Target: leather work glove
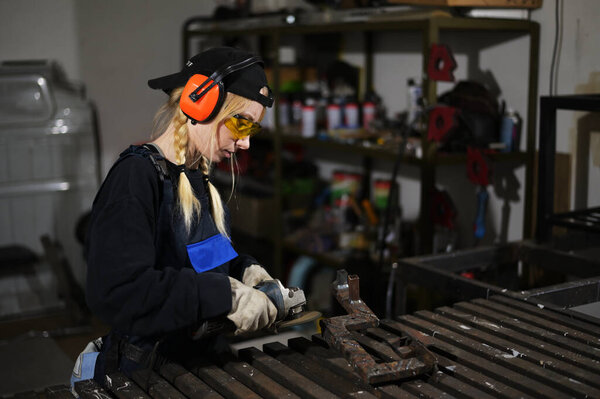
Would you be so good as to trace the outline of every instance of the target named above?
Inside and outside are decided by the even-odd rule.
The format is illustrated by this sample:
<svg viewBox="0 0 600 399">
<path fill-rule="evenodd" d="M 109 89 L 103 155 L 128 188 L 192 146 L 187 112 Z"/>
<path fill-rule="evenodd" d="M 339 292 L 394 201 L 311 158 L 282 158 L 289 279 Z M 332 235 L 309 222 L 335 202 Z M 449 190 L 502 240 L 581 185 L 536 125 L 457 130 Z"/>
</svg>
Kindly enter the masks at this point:
<svg viewBox="0 0 600 399">
<path fill-rule="evenodd" d="M 256 331 L 269 326 L 276 321 L 277 313 L 277 309 L 264 293 L 256 289 L 252 288 L 233 278 L 229 277 L 232 295 L 232 308 L 227 318 L 233 322 L 237 328 L 233 335 L 238 335 L 247 332 Z"/>
<path fill-rule="evenodd" d="M 252 264 L 244 270 L 242 281 L 245 285 L 252 287 L 256 286 L 258 284 L 263 281 L 268 280 L 274 280 L 263 267 L 257 264 Z"/>
</svg>

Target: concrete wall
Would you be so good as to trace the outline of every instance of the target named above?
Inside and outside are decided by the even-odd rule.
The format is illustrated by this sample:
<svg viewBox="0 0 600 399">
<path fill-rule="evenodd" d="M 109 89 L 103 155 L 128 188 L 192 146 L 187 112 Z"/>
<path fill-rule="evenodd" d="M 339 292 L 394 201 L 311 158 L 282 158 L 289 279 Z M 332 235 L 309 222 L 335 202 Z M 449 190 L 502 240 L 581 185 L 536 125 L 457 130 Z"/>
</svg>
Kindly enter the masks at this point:
<svg viewBox="0 0 600 399">
<path fill-rule="evenodd" d="M 146 79 L 175 71 L 181 64 L 180 30 L 184 21 L 190 16 L 211 15 L 215 3 L 209 1 L 177 0 L 166 2 L 159 0 L 114 0 L 92 1 L 57 0 L 50 2 L 39 0 L 1 0 L 0 5 L 0 59 L 51 57 L 60 60 L 71 78 L 84 81 L 89 96 L 97 105 L 102 139 L 104 173 L 121 151 L 130 143 L 145 140 L 150 132 L 152 116 L 165 97 L 147 88 Z M 600 56 L 597 45 L 600 29 L 598 0 L 568 0 L 563 11 L 564 19 L 557 90 L 558 94 L 600 92 Z M 523 71 L 527 64 L 523 58 L 527 53 L 528 39 L 523 37 L 486 38 L 462 36 L 448 39 L 458 48 L 459 78 L 473 77 L 473 71 L 484 72 L 491 71 L 503 90 L 503 97 L 524 114 L 526 77 Z M 569 152 L 587 162 L 575 162 L 581 172 L 572 175 L 583 188 L 573 191 L 572 203 L 596 205 L 600 202 L 600 186 L 592 183 L 600 177 L 600 143 L 597 118 L 569 112 L 559 114 L 559 151 Z M 401 110 L 405 104 L 405 91 L 388 89 L 386 84 L 401 70 L 408 76 L 417 77 L 414 67 L 420 64 L 416 58 L 420 48 L 416 45 L 413 56 L 401 57 L 388 49 L 390 41 L 381 41 L 382 50 L 374 65 L 380 73 L 375 76 L 391 110 Z M 542 8 L 531 13 L 531 18 L 541 24 L 539 95 L 548 94 L 551 55 L 554 38 L 554 0 L 546 0 Z M 445 169 L 439 173 L 440 183 L 456 194 L 462 211 L 461 228 L 468 237 L 474 211 L 469 199 L 474 199 L 474 191 L 464 179 L 464 169 Z M 522 226 L 523 167 L 507 171 L 521 186 L 510 202 L 511 211 L 505 236 L 510 240 L 521 238 Z M 406 215 L 413 217 L 419 212 L 418 176 L 408 170 L 403 178 L 402 200 Z M 490 239 L 495 241 L 501 234 L 504 200 L 494 193 L 490 201 Z M 466 62 L 471 50 L 463 43 L 477 39 L 475 64 Z M 404 49 L 410 54 L 411 44 L 404 38 Z M 578 126 L 588 131 L 583 136 L 578 133 Z M 351 58 L 352 47 L 347 52 Z"/>
<path fill-rule="evenodd" d="M 79 53 L 77 25 L 75 7 L 76 0 L 56 0 L 52 1 L 40 0 L 1 0 L 0 5 L 0 60 L 47 59 L 55 59 L 60 61 L 68 76 L 75 80 L 81 79 L 81 71 Z"/>
<path fill-rule="evenodd" d="M 564 1 L 562 37 L 559 42 L 560 60 L 557 72 L 556 94 L 571 94 L 600 93 L 600 54 L 598 41 L 600 37 L 600 7 L 597 1 L 574 0 L 576 1 Z M 559 151 L 567 152 L 573 155 L 572 172 L 572 180 L 575 185 L 572 191 L 571 205 L 577 208 L 600 205 L 600 134 L 600 113 L 586 114 L 579 112 L 559 111 L 557 122 L 557 147 Z M 550 63 L 554 38 L 554 1 L 547 1 L 544 7 L 534 14 L 534 19 L 541 23 L 540 80 L 540 95 L 547 95 L 549 88 Z"/>
<path fill-rule="evenodd" d="M 146 83 L 148 79 L 175 72 L 182 67 L 181 29 L 185 20 L 193 16 L 210 15 L 214 6 L 212 2 L 206 1 L 175 0 L 167 2 L 160 0 L 135 0 L 131 1 L 105 0 L 77 2 L 75 7 L 78 24 L 78 44 L 81 54 L 81 73 L 87 85 L 89 96 L 97 103 L 103 146 L 103 165 L 106 172 L 119 153 L 131 143 L 147 140 L 150 134 L 153 115 L 166 98 L 164 93 L 151 90 Z"/>
</svg>

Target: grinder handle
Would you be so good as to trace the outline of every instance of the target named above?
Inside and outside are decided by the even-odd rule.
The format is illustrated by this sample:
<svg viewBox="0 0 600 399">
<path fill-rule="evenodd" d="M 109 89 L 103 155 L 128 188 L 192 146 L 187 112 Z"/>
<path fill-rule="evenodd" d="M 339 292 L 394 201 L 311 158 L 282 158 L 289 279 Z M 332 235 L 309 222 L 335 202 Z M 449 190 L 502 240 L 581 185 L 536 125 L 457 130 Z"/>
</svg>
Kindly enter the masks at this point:
<svg viewBox="0 0 600 399">
<path fill-rule="evenodd" d="M 226 317 L 203 321 L 198 328 L 192 331 L 192 337 L 194 340 L 208 338 L 213 337 L 217 335 L 229 333 L 233 333 L 236 329 L 236 327 L 234 323 Z"/>
</svg>

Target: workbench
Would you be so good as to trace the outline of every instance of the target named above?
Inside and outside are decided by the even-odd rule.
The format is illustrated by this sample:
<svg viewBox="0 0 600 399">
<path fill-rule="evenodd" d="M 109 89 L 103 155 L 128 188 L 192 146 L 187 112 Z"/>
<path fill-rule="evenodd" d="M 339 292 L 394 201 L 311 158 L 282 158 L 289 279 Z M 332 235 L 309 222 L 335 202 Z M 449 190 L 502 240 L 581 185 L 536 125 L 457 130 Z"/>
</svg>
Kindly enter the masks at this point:
<svg viewBox="0 0 600 399">
<path fill-rule="evenodd" d="M 431 311 L 420 311 L 391 320 L 381 320 L 378 327 L 360 331 L 361 345 L 380 362 L 388 362 L 394 357 L 402 358 L 401 351 L 390 351 L 389 342 L 401 342 L 408 336 L 415 339 L 434 355 L 437 365 L 429 372 L 402 380 L 368 385 L 338 351 L 331 349 L 320 335 L 289 339 L 286 345 L 277 342 L 265 344 L 261 350 L 251 347 L 217 359 L 201 359 L 191 365 L 165 364 L 156 373 L 141 372 L 130 379 L 119 373 L 108 375 L 108 389 L 103 389 L 91 380 L 79 383 L 75 388 L 82 398 L 333 398 L 414 398 L 418 397 L 435 398 L 465 397 L 478 398 L 535 398 L 600 397 L 600 321 L 578 319 L 567 313 L 501 294 L 463 302 Z M 47 388 L 44 393 L 21 394 L 17 397 L 72 398 L 67 386 Z"/>
</svg>

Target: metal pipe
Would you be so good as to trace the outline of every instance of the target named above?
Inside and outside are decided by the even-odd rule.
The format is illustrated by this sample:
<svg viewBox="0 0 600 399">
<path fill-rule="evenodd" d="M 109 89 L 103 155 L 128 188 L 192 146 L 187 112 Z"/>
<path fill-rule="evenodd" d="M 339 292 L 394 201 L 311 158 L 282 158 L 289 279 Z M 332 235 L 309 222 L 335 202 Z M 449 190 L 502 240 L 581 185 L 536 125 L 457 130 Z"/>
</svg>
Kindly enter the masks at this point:
<svg viewBox="0 0 600 399">
<path fill-rule="evenodd" d="M 348 278 L 349 294 L 349 298 L 350 302 L 353 302 L 360 301 L 360 290 L 359 279 L 358 275 L 349 275 Z"/>
</svg>

